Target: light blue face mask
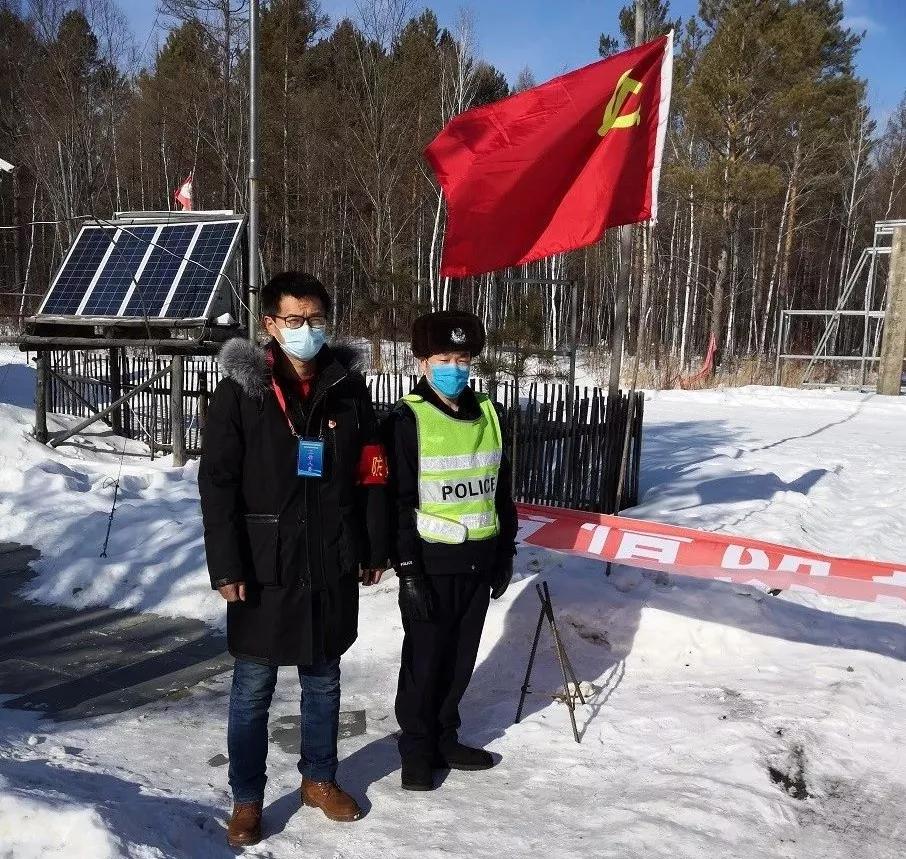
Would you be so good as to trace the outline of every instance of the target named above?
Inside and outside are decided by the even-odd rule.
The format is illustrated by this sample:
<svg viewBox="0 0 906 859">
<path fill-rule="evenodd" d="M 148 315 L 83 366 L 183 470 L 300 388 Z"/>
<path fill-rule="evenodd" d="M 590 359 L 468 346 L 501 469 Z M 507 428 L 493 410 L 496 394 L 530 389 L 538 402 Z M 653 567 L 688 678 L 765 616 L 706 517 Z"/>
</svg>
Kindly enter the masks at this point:
<svg viewBox="0 0 906 859">
<path fill-rule="evenodd" d="M 456 399 L 463 391 L 467 385 L 470 377 L 470 366 L 462 367 L 457 364 L 441 364 L 437 365 L 429 365 L 431 383 L 439 392 L 451 399 Z"/>
<path fill-rule="evenodd" d="M 313 329 L 307 322 L 297 329 L 281 328 L 282 341 L 280 345 L 284 352 L 291 356 L 303 361 L 308 361 L 315 357 L 326 342 L 326 335 L 323 329 Z"/>
</svg>

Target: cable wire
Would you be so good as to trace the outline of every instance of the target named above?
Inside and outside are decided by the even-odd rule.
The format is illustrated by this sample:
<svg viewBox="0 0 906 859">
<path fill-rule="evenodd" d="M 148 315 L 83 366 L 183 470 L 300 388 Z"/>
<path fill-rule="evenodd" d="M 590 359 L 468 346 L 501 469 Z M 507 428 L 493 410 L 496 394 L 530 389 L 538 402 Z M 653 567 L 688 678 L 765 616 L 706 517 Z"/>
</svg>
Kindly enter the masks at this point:
<svg viewBox="0 0 906 859">
<path fill-rule="evenodd" d="M 108 520 L 105 538 L 101 553 L 99 558 L 108 558 L 107 551 L 117 503 L 119 489 L 127 443 L 127 439 L 124 435 L 123 440 L 123 445 L 119 463 L 119 467 L 117 476 L 113 483 L 114 489 L 113 501 Z M 109 482 L 105 485 L 110 485 Z"/>
</svg>

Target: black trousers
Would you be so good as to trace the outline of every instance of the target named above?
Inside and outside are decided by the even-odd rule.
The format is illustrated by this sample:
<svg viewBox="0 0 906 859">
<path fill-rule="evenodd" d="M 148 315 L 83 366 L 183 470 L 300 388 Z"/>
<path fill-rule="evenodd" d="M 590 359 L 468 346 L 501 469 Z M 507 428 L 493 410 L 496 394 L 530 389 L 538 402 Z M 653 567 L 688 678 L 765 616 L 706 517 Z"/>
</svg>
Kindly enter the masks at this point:
<svg viewBox="0 0 906 859">
<path fill-rule="evenodd" d="M 459 705 L 473 674 L 482 631 L 489 604 L 490 590 L 488 583 L 481 576 L 436 575 L 427 577 L 434 594 L 435 616 L 431 622 L 403 621 L 404 637 L 395 712 L 401 731 L 398 746 L 402 759 L 433 759 L 437 751 L 457 742 L 460 723 Z"/>
</svg>

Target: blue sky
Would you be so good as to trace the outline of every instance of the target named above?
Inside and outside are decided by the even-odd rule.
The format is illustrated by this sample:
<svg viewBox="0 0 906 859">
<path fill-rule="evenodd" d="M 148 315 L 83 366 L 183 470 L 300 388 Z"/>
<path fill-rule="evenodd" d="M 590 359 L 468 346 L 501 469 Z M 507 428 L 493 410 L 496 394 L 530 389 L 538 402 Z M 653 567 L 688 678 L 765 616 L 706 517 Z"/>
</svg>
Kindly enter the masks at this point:
<svg viewBox="0 0 906 859">
<path fill-rule="evenodd" d="M 430 0 L 411 0 L 414 13 L 428 6 L 437 13 L 442 25 L 453 26 L 463 6 L 471 11 L 477 34 L 479 54 L 504 72 L 512 83 L 523 67 L 528 66 L 539 82 L 597 59 L 598 36 L 602 31 L 615 33 L 617 14 L 625 0 Z M 859 57 L 859 74 L 868 80 L 870 100 L 875 118 L 883 123 L 906 91 L 906 0 L 845 0 L 847 20 L 853 28 L 867 33 Z M 153 45 L 155 41 L 156 0 L 119 0 L 131 22 L 139 44 Z M 344 16 L 357 17 L 357 0 L 321 0 L 322 8 L 334 21 Z M 697 0 L 671 0 L 671 14 L 685 18 L 697 11 Z"/>
</svg>

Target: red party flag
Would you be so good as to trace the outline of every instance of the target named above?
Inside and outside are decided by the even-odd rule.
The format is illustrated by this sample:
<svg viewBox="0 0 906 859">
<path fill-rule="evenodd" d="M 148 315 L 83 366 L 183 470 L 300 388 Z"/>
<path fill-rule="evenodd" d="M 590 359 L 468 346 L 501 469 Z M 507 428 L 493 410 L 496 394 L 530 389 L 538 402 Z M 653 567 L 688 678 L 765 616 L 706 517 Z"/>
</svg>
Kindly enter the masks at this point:
<svg viewBox="0 0 906 859">
<path fill-rule="evenodd" d="M 606 228 L 656 218 L 657 195 L 671 89 L 673 33 L 556 78 L 544 84 L 454 117 L 424 151 L 444 192 L 448 208 L 441 275 L 459 277 L 501 269 L 592 244 L 601 237 Z"/>
</svg>

